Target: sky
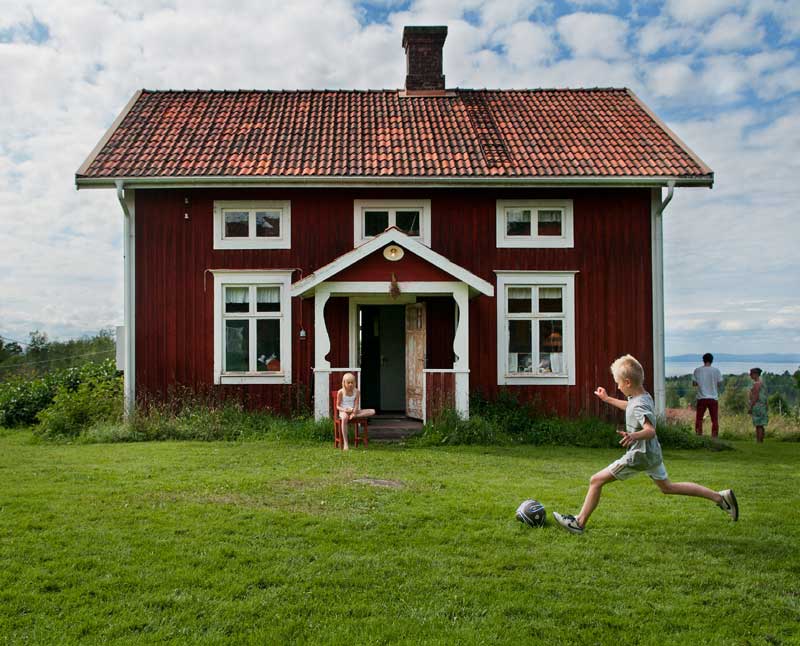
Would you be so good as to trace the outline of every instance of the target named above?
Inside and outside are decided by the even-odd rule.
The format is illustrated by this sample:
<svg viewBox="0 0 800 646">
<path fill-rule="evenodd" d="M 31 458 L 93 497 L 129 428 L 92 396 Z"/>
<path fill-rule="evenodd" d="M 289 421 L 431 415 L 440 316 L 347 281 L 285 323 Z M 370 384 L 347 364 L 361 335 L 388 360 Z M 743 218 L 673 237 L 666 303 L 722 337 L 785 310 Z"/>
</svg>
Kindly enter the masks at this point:
<svg viewBox="0 0 800 646">
<path fill-rule="evenodd" d="M 800 352 L 800 0 L 377 0 L 369 3 L 340 0 L 156 1 L 79 0 L 31 2 L 0 0 L 0 290 L 0 336 L 24 342 L 35 328 L 55 339 L 73 338 L 123 323 L 122 213 L 113 190 L 75 190 L 74 173 L 137 89 L 358 89 L 399 88 L 404 84 L 405 59 L 400 40 L 405 25 L 448 25 L 443 69 L 448 87 L 481 88 L 630 87 L 715 171 L 715 188 L 679 188 L 664 218 L 666 354 Z"/>
</svg>

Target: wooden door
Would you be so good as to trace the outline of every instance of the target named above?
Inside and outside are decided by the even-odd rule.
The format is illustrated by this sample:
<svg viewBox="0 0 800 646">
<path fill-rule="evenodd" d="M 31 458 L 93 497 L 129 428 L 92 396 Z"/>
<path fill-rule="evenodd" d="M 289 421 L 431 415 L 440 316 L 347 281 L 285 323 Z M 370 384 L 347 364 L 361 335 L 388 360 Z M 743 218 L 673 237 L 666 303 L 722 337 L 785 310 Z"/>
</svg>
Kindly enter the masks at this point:
<svg viewBox="0 0 800 646">
<path fill-rule="evenodd" d="M 404 359 L 404 307 L 400 305 L 387 305 L 379 307 L 380 374 L 380 409 L 385 412 L 389 411 L 402 412 L 405 408 L 404 404 L 405 384 L 405 373 L 403 369 Z"/>
<path fill-rule="evenodd" d="M 418 419 L 423 419 L 423 391 L 426 343 L 426 311 L 424 303 L 406 305 L 406 416 Z"/>
</svg>

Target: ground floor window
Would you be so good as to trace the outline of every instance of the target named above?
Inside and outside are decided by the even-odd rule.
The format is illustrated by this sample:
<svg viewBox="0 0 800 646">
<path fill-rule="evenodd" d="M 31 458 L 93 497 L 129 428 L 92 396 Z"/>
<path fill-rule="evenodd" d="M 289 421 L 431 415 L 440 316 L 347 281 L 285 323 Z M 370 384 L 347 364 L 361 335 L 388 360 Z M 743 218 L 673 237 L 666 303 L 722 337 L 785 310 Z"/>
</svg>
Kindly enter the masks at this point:
<svg viewBox="0 0 800 646">
<path fill-rule="evenodd" d="M 215 319 L 214 323 L 215 373 L 215 383 L 291 383 L 291 302 L 289 291 L 291 280 L 291 271 L 273 271 L 251 272 L 218 270 L 214 272 L 215 284 Z"/>
<path fill-rule="evenodd" d="M 575 371 L 574 272 L 542 272 L 510 271 L 497 273 L 497 328 L 498 384 L 575 384 Z"/>
</svg>

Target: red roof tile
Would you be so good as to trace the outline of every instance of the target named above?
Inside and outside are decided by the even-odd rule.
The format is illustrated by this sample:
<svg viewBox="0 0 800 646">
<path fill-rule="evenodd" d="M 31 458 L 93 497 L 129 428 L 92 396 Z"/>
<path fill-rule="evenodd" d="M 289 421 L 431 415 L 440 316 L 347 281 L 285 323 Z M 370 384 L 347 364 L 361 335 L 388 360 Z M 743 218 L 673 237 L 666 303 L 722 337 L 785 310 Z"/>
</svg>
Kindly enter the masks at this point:
<svg viewBox="0 0 800 646">
<path fill-rule="evenodd" d="M 569 176 L 712 178 L 711 170 L 695 156 L 626 89 L 591 89 L 583 90 L 454 90 L 446 96 L 404 97 L 397 91 L 143 91 L 108 139 L 78 178 L 291 176 L 342 177 L 455 177 L 564 178 Z"/>
</svg>

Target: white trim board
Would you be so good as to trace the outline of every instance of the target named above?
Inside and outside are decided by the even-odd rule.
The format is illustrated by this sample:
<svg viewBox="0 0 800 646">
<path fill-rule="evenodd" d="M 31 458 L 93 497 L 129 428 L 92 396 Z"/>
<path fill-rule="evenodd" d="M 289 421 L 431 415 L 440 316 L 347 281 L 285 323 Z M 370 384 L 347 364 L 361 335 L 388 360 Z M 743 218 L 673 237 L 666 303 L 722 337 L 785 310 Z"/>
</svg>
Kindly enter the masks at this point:
<svg viewBox="0 0 800 646">
<path fill-rule="evenodd" d="M 355 188 L 400 188 L 412 186 L 416 188 L 459 187 L 489 187 L 500 188 L 523 187 L 568 187 L 582 188 L 603 186 L 614 187 L 665 187 L 672 181 L 676 187 L 713 187 L 714 180 L 713 173 L 705 176 L 590 176 L 510 178 L 506 177 L 457 177 L 447 178 L 441 177 L 331 176 L 197 176 L 181 177 L 161 176 L 157 177 L 139 176 L 87 177 L 76 176 L 76 188 L 114 188 L 116 181 L 123 181 L 132 188 L 190 188 L 265 187 L 286 188 L 291 187 L 318 188 L 333 188 L 345 186 Z"/>
</svg>

